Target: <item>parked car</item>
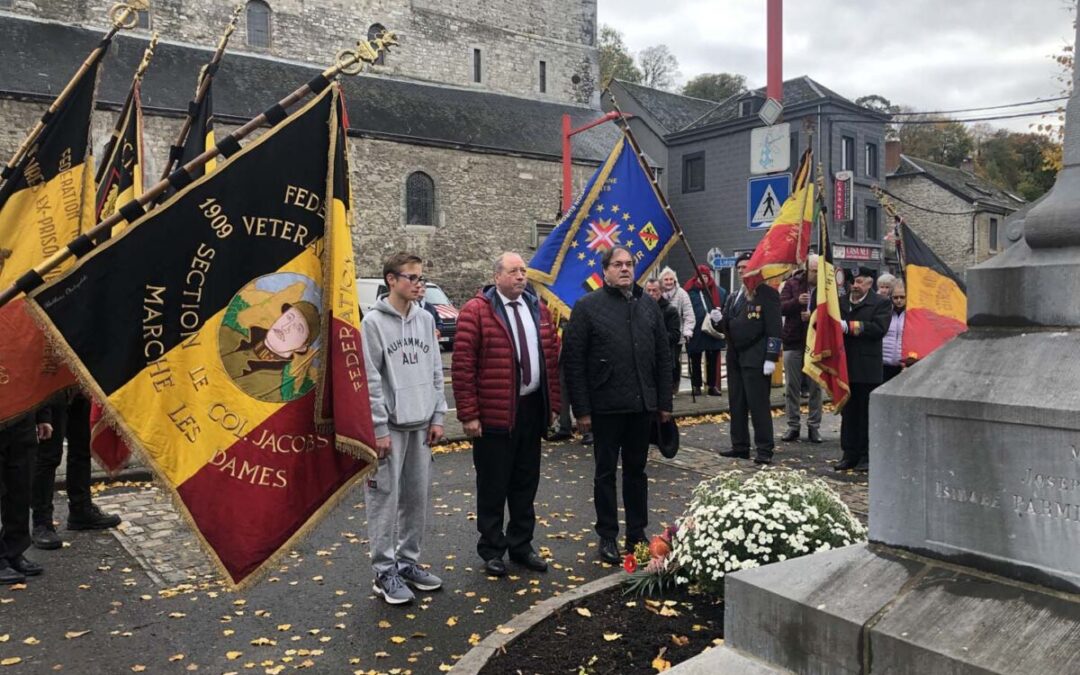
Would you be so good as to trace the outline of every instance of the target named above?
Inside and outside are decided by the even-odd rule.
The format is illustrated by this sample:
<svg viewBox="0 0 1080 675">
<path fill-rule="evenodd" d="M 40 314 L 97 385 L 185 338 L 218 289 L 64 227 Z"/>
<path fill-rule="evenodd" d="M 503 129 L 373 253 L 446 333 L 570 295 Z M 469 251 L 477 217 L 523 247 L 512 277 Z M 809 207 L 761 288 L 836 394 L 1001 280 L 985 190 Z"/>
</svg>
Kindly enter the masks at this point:
<svg viewBox="0 0 1080 675">
<path fill-rule="evenodd" d="M 439 286 L 432 282 L 427 282 L 425 300 L 434 306 L 442 323 L 442 329 L 439 341 L 440 346 L 448 350 L 452 350 L 456 333 L 458 310 Z M 365 313 L 369 312 L 377 300 L 386 296 L 388 290 L 383 279 L 379 278 L 358 278 L 356 282 L 358 299 L 361 311 Z"/>
</svg>

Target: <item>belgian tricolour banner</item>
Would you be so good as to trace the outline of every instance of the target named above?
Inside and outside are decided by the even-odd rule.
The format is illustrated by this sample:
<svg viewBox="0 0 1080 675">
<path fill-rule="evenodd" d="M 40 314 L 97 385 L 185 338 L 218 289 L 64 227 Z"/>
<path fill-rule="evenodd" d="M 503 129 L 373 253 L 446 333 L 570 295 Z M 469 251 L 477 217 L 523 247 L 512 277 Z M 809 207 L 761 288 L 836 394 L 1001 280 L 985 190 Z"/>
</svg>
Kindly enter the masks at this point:
<svg viewBox="0 0 1080 675">
<path fill-rule="evenodd" d="M 818 223 L 819 235 L 819 249 L 816 294 L 816 306 L 811 313 L 805 347 L 803 372 L 828 391 L 835 406 L 836 412 L 840 411 L 850 396 L 850 388 L 837 285 L 837 274 L 832 257 L 832 250 L 829 242 L 827 222 L 822 217 Z M 817 204 L 816 215 L 821 213 L 820 204 Z"/>
<path fill-rule="evenodd" d="M 372 466 L 374 442 L 361 340 L 349 222 L 346 158 L 337 86 L 332 86 L 208 174 L 98 248 L 58 280 L 32 293 L 31 307 L 71 359 L 84 386 L 103 404 L 107 418 L 133 449 L 141 450 L 230 582 L 237 587 L 250 583 L 330 508 Z"/>
<path fill-rule="evenodd" d="M 557 319 L 568 317 L 577 299 L 602 285 L 601 256 L 616 244 L 628 247 L 633 252 L 637 281 L 642 284 L 676 242 L 675 230 L 646 167 L 624 135 L 618 142 L 603 165 L 592 176 L 579 200 L 541 245 L 529 263 L 528 277 L 535 283 Z"/>
<path fill-rule="evenodd" d="M 920 237 L 901 221 L 899 225 L 902 257 L 907 295 L 906 315 L 902 343 L 902 359 L 920 360 L 967 329 L 966 321 L 967 315 L 966 288 L 964 284 L 949 267 Z"/>
<path fill-rule="evenodd" d="M 213 76 L 205 66 L 200 75 L 198 88 L 202 86 L 203 79 L 207 80 L 206 89 L 201 100 L 189 102 L 188 118 L 190 123 L 187 135 L 180 146 L 171 150 L 176 160 L 176 166 L 183 166 L 209 149 L 213 148 L 215 144 L 212 87 L 213 89 Z M 217 159 L 212 159 L 190 175 L 196 179 L 213 172 L 217 166 Z M 171 186 L 158 201 L 162 202 L 175 194 L 175 190 Z"/>
<path fill-rule="evenodd" d="M 778 215 L 752 254 L 743 277 L 744 284 L 751 289 L 763 281 L 775 285 L 786 275 L 794 271 L 807 260 L 816 204 L 814 182 L 810 179 L 814 155 L 809 147 L 803 154 L 795 178 L 791 194 L 784 202 Z"/>
<path fill-rule="evenodd" d="M 81 74 L 65 88 L 64 98 L 52 106 L 37 137 L 33 139 L 21 161 L 14 165 L 0 189 L 0 285 L 8 287 L 21 276 L 68 244 L 94 222 L 93 162 L 89 140 L 92 113 L 100 64 L 108 44 L 97 47 Z M 27 313 L 24 299 L 20 298 L 0 308 L 0 324 L 4 337 L 0 342 L 0 422 L 16 417 L 39 405 L 53 394 L 76 383 L 74 377 L 51 350 L 41 332 Z M 46 278 L 54 278 L 71 264 L 65 264 L 50 273 Z"/>
</svg>

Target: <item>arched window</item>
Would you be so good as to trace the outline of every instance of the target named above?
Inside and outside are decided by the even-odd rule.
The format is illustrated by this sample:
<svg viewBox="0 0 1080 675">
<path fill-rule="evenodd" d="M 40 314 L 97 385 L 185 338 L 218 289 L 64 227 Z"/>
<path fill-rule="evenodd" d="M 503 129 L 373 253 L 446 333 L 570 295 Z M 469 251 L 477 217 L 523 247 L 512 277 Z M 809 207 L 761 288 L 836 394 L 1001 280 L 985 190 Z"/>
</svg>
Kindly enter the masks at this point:
<svg viewBox="0 0 1080 675">
<path fill-rule="evenodd" d="M 367 39 L 370 41 L 375 39 L 386 30 L 384 26 L 378 23 L 375 23 L 370 26 L 367 33 Z M 376 65 L 385 65 L 385 52 L 380 52 L 375 64 Z"/>
<path fill-rule="evenodd" d="M 247 3 L 246 10 L 247 40 L 248 46 L 266 48 L 270 47 L 271 25 L 271 10 L 269 5 L 261 0 L 251 0 Z"/>
<path fill-rule="evenodd" d="M 408 175 L 406 186 L 406 225 L 422 225 L 431 226 L 435 225 L 435 188 L 433 179 L 426 173 L 418 171 Z"/>
</svg>

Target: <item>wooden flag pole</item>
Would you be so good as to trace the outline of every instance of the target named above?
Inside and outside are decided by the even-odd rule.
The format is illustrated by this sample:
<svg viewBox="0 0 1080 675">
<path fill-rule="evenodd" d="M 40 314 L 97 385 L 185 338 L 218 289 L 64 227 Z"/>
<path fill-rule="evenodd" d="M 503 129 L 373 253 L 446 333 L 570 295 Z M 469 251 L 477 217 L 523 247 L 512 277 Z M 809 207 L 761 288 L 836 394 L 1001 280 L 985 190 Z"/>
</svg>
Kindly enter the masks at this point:
<svg viewBox="0 0 1080 675">
<path fill-rule="evenodd" d="M 143 57 L 134 75 L 131 87 L 127 98 L 119 114 L 111 136 L 105 147 L 103 155 L 106 160 L 110 159 L 116 143 L 119 139 L 123 129 L 129 108 L 132 104 L 135 89 L 142 79 L 152 59 L 158 40 L 158 34 L 154 32 L 148 45 L 144 51 Z M 108 168 L 108 161 L 105 161 L 98 168 L 98 173 L 94 183 L 100 183 L 103 178 L 103 172 Z"/>
<path fill-rule="evenodd" d="M 326 82 L 341 74 L 354 75 L 360 73 L 364 63 L 373 64 L 381 54 L 398 44 L 395 32 L 386 31 L 373 40 L 359 41 L 356 48 L 342 50 L 336 56 L 336 63 L 310 82 L 300 87 L 274 105 L 227 136 L 214 147 L 205 151 L 177 170 L 170 177 L 181 171 L 188 175 L 222 154 L 222 146 L 233 146 L 269 121 L 272 115 L 282 122 L 286 110 L 314 91 L 313 86 L 326 87 Z M 53 255 L 24 274 L 12 285 L 0 292 L 0 308 L 22 293 L 42 285 L 47 274 L 69 258 L 103 232 L 111 232 L 111 228 L 127 218 L 123 212 L 128 209 L 125 205 Z M 153 202 L 172 185 L 168 178 L 153 185 L 131 203 L 137 204 L 139 211 Z"/>
<path fill-rule="evenodd" d="M 645 157 L 627 121 L 610 89 L 605 90 L 614 109 L 618 114 L 617 120 L 621 120 L 620 128 L 625 135 L 649 178 L 655 193 L 659 200 L 672 224 L 678 238 L 685 248 L 694 269 L 694 273 L 703 289 L 708 287 L 704 278 L 698 269 L 698 263 L 687 241 L 685 234 L 653 172 L 649 167 Z M 708 301 L 711 303 L 711 296 Z"/>
<path fill-rule="evenodd" d="M 244 6 L 238 5 L 234 10 L 232 17 L 223 34 L 209 63 L 203 67 L 200 73 L 193 102 L 196 106 L 202 103 L 210 86 L 214 71 L 221 62 L 228 43 L 231 36 L 236 29 L 239 18 Z M 181 147 L 186 141 L 193 123 L 193 118 L 190 109 L 172 147 Z M 161 175 L 161 180 L 165 180 L 172 172 L 178 159 L 170 156 Z"/>
<path fill-rule="evenodd" d="M 32 129 L 2 171 L 4 182 L 9 179 L 30 148 L 37 139 L 50 118 L 54 115 L 68 98 L 75 85 L 94 64 L 108 47 L 112 38 L 122 29 L 134 28 L 139 20 L 137 12 L 149 9 L 149 2 L 145 0 L 129 0 L 112 6 L 108 13 L 112 26 L 99 43 L 89 54 L 72 77 L 50 105 L 47 111 Z"/>
</svg>

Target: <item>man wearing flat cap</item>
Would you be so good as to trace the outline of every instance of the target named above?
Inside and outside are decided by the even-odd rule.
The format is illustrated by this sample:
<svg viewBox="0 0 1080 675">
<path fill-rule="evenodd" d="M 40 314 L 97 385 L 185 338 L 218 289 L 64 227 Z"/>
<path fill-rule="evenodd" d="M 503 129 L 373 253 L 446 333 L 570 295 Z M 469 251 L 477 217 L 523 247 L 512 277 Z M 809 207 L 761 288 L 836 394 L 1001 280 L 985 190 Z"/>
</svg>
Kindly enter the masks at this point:
<svg viewBox="0 0 1080 675">
<path fill-rule="evenodd" d="M 859 267 L 848 295 L 840 299 L 841 316 L 851 393 L 848 401 L 842 410 L 841 438 L 842 460 L 833 467 L 838 471 L 855 470 L 866 471 L 869 465 L 869 400 L 871 392 L 883 382 L 882 343 L 891 323 L 891 302 L 872 291 L 876 272 L 866 267 Z"/>
<path fill-rule="evenodd" d="M 729 389 L 731 449 L 718 453 L 724 457 L 750 459 L 750 440 L 749 421 L 753 422 L 754 434 L 755 464 L 771 464 L 775 445 L 770 402 L 771 378 L 782 350 L 781 333 L 781 306 L 778 291 L 762 281 L 751 291 L 745 286 L 729 297 L 723 310 L 714 309 L 710 314 L 714 324 L 727 338 L 727 373 Z M 744 253 L 737 258 L 736 269 L 741 279 L 751 258 L 751 253 Z"/>
</svg>

